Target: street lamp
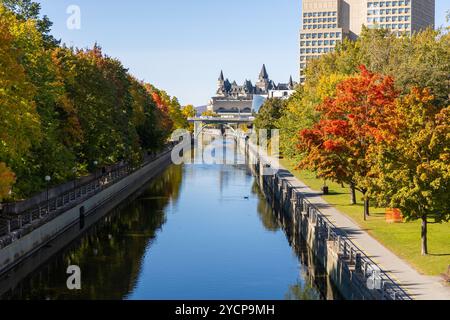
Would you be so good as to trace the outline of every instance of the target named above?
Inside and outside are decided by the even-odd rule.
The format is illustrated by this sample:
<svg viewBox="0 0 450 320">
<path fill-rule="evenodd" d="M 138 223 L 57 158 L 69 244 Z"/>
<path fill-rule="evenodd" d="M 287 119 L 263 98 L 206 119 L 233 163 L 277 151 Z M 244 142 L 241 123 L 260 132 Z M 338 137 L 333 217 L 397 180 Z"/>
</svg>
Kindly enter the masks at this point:
<svg viewBox="0 0 450 320">
<path fill-rule="evenodd" d="M 93 163 L 94 167 L 95 178 L 97 179 L 97 171 L 98 161 L 94 161 Z"/>
<path fill-rule="evenodd" d="M 77 191 L 76 193 L 77 183 L 77 169 L 75 166 L 72 170 L 74 181 L 74 185 L 75 199 L 77 196 Z"/>
<path fill-rule="evenodd" d="M 50 210 L 49 205 L 49 184 L 51 180 L 51 177 L 47 175 L 46 177 L 45 175 L 46 186 L 46 190 L 47 206 L 47 214 Z"/>
</svg>

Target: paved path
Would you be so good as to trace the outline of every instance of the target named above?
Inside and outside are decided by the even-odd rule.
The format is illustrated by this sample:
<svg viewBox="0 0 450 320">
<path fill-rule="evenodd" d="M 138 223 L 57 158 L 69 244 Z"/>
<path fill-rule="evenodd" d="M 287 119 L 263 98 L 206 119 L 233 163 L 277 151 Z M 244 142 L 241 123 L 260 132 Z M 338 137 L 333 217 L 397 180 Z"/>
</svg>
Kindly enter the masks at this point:
<svg viewBox="0 0 450 320">
<path fill-rule="evenodd" d="M 289 174 L 288 179 L 293 186 L 297 188 L 300 192 L 304 193 L 310 202 L 317 205 L 320 210 L 331 222 L 344 231 L 349 238 L 375 262 L 386 272 L 404 288 L 413 299 L 422 300 L 450 300 L 450 286 L 444 284 L 440 277 L 426 276 L 421 274 L 407 263 L 381 244 L 360 227 L 350 218 L 329 204 L 316 192 L 312 190 L 295 177 Z"/>
</svg>

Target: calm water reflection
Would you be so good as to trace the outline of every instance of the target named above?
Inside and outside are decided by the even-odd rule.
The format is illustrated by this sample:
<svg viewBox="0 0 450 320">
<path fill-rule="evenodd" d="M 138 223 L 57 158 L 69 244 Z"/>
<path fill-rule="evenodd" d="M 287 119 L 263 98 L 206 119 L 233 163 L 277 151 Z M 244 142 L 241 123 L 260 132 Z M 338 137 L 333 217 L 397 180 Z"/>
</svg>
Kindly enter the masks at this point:
<svg viewBox="0 0 450 320">
<path fill-rule="evenodd" d="M 244 166 L 198 165 L 170 166 L 164 173 L 144 188 L 136 198 L 131 199 L 103 217 L 93 228 L 59 252 L 48 261 L 18 282 L 12 281 L 21 274 L 20 266 L 0 283 L 0 294 L 2 299 L 320 299 L 326 295 L 327 289 L 326 280 L 321 271 L 314 268 L 314 261 L 301 241 L 295 240 L 280 227 L 280 223 L 262 196 L 252 176 Z M 70 265 L 79 265 L 82 271 L 82 291 L 68 291 L 66 287 L 66 268 Z"/>
</svg>

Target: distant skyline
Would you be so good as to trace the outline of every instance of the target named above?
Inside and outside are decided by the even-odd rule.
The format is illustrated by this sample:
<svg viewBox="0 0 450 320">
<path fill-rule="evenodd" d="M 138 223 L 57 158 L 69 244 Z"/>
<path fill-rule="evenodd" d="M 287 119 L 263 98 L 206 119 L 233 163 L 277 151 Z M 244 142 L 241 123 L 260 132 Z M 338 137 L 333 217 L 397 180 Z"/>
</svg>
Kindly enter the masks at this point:
<svg viewBox="0 0 450 320">
<path fill-rule="evenodd" d="M 53 23 L 52 34 L 69 46 L 84 48 L 92 47 L 96 41 L 103 49 L 105 54 L 119 59 L 130 72 L 139 79 L 150 83 L 178 98 L 182 104 L 205 105 L 216 90 L 216 83 L 221 69 L 227 78 L 241 83 L 247 78 L 254 83 L 264 62 L 270 77 L 275 82 L 287 82 L 291 75 L 298 82 L 298 42 L 301 12 L 301 0 L 230 0 L 226 1 L 210 0 L 131 0 L 127 1 L 87 0 L 41 0 L 42 14 L 47 14 Z M 66 11 L 70 5 L 77 5 L 81 10 L 81 30 L 69 30 L 66 23 L 69 16 Z M 436 0 L 436 26 L 445 25 L 446 11 L 450 10 L 450 0 Z"/>
</svg>

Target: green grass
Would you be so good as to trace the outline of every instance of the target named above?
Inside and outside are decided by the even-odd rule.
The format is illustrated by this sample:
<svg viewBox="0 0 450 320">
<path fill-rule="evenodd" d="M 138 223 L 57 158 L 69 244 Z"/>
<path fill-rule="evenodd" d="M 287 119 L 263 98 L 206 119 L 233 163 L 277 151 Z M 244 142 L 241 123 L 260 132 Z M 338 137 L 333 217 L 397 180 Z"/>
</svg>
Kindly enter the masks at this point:
<svg viewBox="0 0 450 320">
<path fill-rule="evenodd" d="M 446 272 L 450 264 L 450 223 L 440 224 L 430 224 L 428 234 L 429 256 L 421 256 L 421 243 L 420 241 L 421 225 L 419 221 L 404 223 L 388 224 L 385 220 L 385 209 L 371 207 L 371 216 L 364 222 L 362 195 L 357 195 L 358 205 L 350 205 L 350 190 L 335 183 L 327 183 L 330 189 L 330 195 L 322 196 L 326 201 L 351 218 L 362 228 L 397 255 L 405 260 L 420 272 L 429 275 L 439 275 Z M 323 184 L 323 180 L 317 179 L 314 173 L 296 170 L 294 165 L 290 160 L 282 159 L 281 164 L 312 189 L 316 191 L 321 190 Z"/>
</svg>

